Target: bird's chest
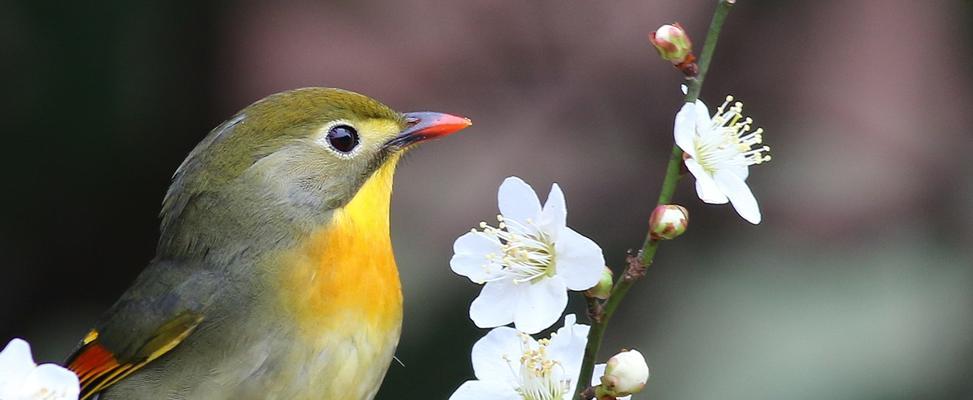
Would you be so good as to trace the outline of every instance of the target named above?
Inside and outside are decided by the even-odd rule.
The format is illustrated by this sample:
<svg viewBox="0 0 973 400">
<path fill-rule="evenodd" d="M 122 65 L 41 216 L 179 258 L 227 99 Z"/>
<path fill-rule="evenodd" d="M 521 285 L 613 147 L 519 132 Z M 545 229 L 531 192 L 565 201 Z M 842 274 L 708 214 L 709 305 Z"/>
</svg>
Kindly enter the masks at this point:
<svg viewBox="0 0 973 400">
<path fill-rule="evenodd" d="M 281 358 L 278 379 L 291 382 L 313 398 L 367 399 L 374 396 L 394 354 L 401 330 L 402 314 L 402 297 L 399 279 L 389 238 L 387 216 L 355 215 L 352 209 L 338 212 L 329 226 L 315 233 L 302 245 L 279 260 L 278 276 L 281 295 L 277 302 L 282 319 L 288 321 L 286 330 L 289 343 Z"/>
</svg>

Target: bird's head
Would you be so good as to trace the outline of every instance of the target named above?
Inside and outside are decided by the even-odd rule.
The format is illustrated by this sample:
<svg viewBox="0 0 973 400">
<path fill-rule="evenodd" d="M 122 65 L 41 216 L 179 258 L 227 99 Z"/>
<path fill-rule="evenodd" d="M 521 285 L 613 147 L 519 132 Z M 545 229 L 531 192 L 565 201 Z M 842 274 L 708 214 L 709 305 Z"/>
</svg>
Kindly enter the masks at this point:
<svg viewBox="0 0 973 400">
<path fill-rule="evenodd" d="M 269 236 L 266 240 L 282 240 L 274 236 L 285 235 L 303 225 L 311 226 L 328 217 L 328 211 L 343 207 L 377 171 L 392 169 L 402 153 L 417 143 L 452 133 L 471 125 L 468 119 L 447 114 L 427 112 L 399 113 L 369 97 L 340 89 L 320 88 L 304 88 L 272 95 L 249 106 L 213 130 L 190 154 L 176 172 L 163 204 L 160 252 L 193 252 L 195 248 L 208 251 L 230 231 Z"/>
</svg>

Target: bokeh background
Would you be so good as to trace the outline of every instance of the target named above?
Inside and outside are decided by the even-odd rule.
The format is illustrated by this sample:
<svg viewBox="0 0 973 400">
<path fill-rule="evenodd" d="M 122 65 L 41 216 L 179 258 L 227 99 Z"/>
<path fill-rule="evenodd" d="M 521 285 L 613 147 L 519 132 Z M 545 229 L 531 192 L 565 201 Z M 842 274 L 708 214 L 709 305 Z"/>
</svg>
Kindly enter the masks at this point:
<svg viewBox="0 0 973 400">
<path fill-rule="evenodd" d="M 392 365 L 379 399 L 444 398 L 472 374 L 468 350 L 483 333 L 467 319 L 467 307 L 480 288 L 448 270 L 452 241 L 478 222 L 496 215 L 496 187 L 506 175 L 522 176 L 544 194 L 557 181 L 567 194 L 570 225 L 600 243 L 611 266 L 621 267 L 626 249 L 640 245 L 670 147 L 673 116 L 681 101 L 679 74 L 655 55 L 645 36 L 659 24 L 682 21 L 700 46 L 715 0 L 530 1 L 526 2 L 408 0 L 393 2 L 371 1 L 67 2 L 21 1 L 0 3 L 0 115 L 3 179 L 0 200 L 0 339 L 27 337 L 41 360 L 60 360 L 154 255 L 159 205 L 172 171 L 207 131 L 247 104 L 273 92 L 304 86 L 337 86 L 369 94 L 400 110 L 434 110 L 468 114 L 476 123 L 471 129 L 417 150 L 398 171 L 393 208 L 393 231 L 407 305 L 404 332 L 397 355 L 405 365 Z M 646 355 L 653 375 L 642 399 L 957 399 L 973 397 L 973 206 L 971 92 L 971 2 L 951 1 L 741 0 L 728 19 L 702 97 L 713 104 L 734 93 L 766 133 L 775 160 L 751 170 L 751 184 L 765 215 L 761 226 L 748 225 L 728 206 L 702 205 L 685 180 L 676 197 L 693 214 L 690 232 L 677 241 L 663 244 L 656 263 L 629 296 L 609 330 L 602 360 L 621 347 L 636 347 Z"/>
</svg>

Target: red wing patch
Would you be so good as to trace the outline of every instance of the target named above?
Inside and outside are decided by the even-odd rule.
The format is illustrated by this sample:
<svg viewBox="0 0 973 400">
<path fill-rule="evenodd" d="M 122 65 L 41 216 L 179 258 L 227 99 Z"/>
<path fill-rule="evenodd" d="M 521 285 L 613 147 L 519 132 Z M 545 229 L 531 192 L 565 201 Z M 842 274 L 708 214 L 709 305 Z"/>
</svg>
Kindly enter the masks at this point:
<svg viewBox="0 0 973 400">
<path fill-rule="evenodd" d="M 113 385 L 175 347 L 193 331 L 203 319 L 199 314 L 183 313 L 161 326 L 152 337 L 148 339 L 131 359 L 121 360 L 110 350 L 98 341 L 99 334 L 98 330 L 91 330 L 82 342 L 82 346 L 68 360 L 67 365 L 79 378 L 81 387 L 80 400 L 85 400 Z"/>
<path fill-rule="evenodd" d="M 120 364 L 114 354 L 97 341 L 97 331 L 92 331 L 81 348 L 73 355 L 68 363 L 68 369 L 72 370 L 79 378 L 81 389 L 80 399 L 84 400 L 120 380 L 136 369 L 132 364 Z"/>
<path fill-rule="evenodd" d="M 113 354 L 97 342 L 93 342 L 83 347 L 77 354 L 67 367 L 79 377 L 82 384 L 118 367 L 119 365 Z"/>
</svg>

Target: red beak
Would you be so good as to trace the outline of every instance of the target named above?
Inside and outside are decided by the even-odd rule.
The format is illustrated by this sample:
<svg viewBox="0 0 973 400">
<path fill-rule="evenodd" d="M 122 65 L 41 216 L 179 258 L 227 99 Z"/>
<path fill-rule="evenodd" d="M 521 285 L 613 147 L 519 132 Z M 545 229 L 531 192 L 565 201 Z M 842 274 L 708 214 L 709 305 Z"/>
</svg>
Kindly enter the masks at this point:
<svg viewBox="0 0 973 400">
<path fill-rule="evenodd" d="M 404 114 L 406 121 L 409 125 L 396 137 L 389 142 L 389 145 L 397 145 L 402 147 L 414 143 L 433 139 L 451 134 L 469 126 L 473 123 L 467 118 L 449 114 L 432 112 L 413 112 Z"/>
</svg>

